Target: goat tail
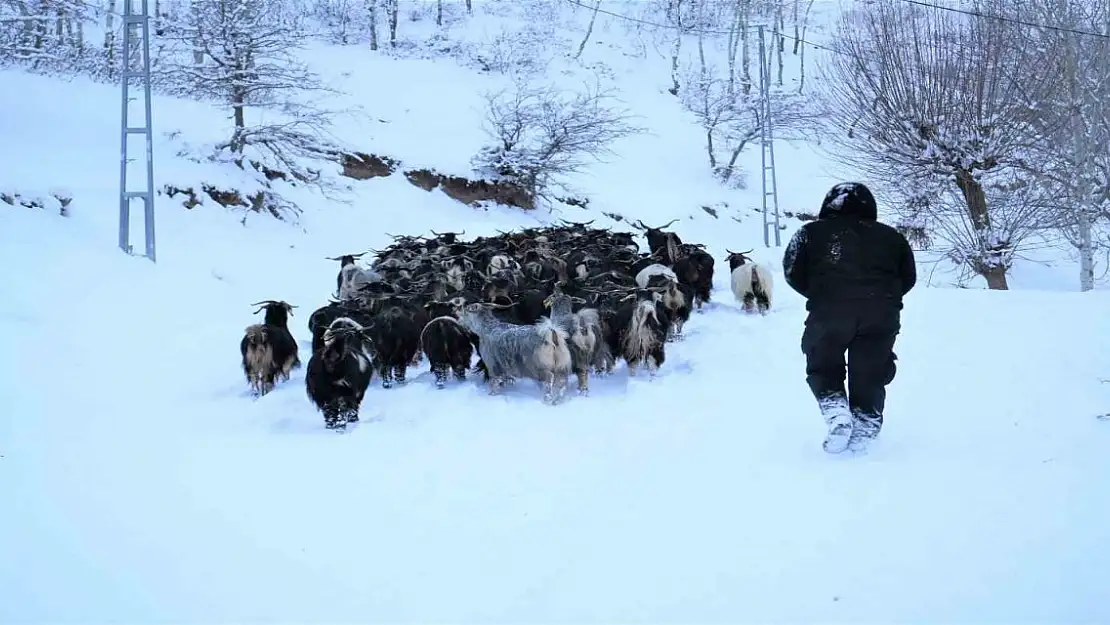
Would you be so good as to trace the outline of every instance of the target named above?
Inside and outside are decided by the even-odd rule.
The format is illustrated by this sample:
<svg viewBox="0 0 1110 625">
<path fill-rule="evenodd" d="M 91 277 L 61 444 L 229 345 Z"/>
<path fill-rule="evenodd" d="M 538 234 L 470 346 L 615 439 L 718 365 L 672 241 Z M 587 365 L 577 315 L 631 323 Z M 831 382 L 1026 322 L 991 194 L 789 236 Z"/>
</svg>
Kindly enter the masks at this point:
<svg viewBox="0 0 1110 625">
<path fill-rule="evenodd" d="M 758 297 L 762 297 L 766 299 L 768 308 L 771 308 L 773 301 L 773 276 L 765 267 L 759 264 L 754 264 L 751 271 L 751 284 L 752 292 Z"/>
<path fill-rule="evenodd" d="M 537 362 L 540 370 L 552 372 L 558 375 L 569 375 L 572 368 L 571 357 L 568 341 L 569 336 L 565 329 L 561 328 L 549 318 L 544 317 L 536 326 L 536 330 L 542 341 L 536 355 Z"/>
</svg>

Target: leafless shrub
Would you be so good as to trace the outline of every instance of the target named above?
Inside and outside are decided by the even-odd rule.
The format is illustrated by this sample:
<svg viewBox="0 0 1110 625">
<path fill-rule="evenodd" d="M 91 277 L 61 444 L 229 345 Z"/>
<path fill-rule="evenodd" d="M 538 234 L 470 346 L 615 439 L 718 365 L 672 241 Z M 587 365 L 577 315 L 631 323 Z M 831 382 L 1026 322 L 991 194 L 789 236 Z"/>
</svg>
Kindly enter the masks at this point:
<svg viewBox="0 0 1110 625">
<path fill-rule="evenodd" d="M 642 131 L 632 125 L 626 111 L 618 106 L 612 93 L 598 88 L 588 88 L 580 92 L 561 91 L 553 87 L 519 81 L 514 88 L 487 94 L 486 131 L 493 141 L 473 159 L 473 164 L 482 175 L 495 179 L 506 178 L 527 189 L 535 197 L 548 198 L 546 192 L 551 188 L 564 185 L 567 176 L 580 172 L 589 160 L 602 160 L 610 151 L 610 145 L 616 140 Z"/>
</svg>

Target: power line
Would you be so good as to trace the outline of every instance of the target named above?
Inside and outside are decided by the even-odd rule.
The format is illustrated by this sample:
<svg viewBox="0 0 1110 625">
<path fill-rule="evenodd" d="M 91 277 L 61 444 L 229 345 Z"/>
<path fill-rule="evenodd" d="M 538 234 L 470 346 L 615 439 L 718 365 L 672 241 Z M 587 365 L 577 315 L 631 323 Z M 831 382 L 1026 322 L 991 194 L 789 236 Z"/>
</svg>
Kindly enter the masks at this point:
<svg viewBox="0 0 1110 625">
<path fill-rule="evenodd" d="M 1032 28 L 1094 37 L 1106 39 L 1110 39 L 1110 35 L 1102 33 L 1048 25 L 992 14 L 988 14 L 976 11 L 927 3 L 919 0 L 901 0 L 907 3 L 933 9 L 952 12 L 984 19 L 991 19 L 999 21 L 1012 23 Z"/>
<path fill-rule="evenodd" d="M 998 15 L 928 3 L 920 0 L 900 0 L 907 3 L 936 10 L 958 13 L 982 19 L 990 19 L 1017 24 L 1037 29 L 1110 39 L 1108 34 L 1037 23 Z M 663 24 L 610 11 L 585 4 L 577 0 L 563 0 L 570 4 L 606 15 L 652 27 L 666 29 L 678 29 L 675 24 Z M 834 48 L 798 38 L 780 32 L 775 35 L 834 53 L 844 53 Z M 681 29 L 683 33 L 696 34 L 719 35 L 729 35 L 729 31 L 706 29 Z"/>
<path fill-rule="evenodd" d="M 634 17 L 624 14 L 613 12 L 583 3 L 578 0 L 563 0 L 570 4 L 609 16 L 644 25 L 664 29 L 678 29 L 677 25 L 659 23 Z M 779 32 L 774 35 L 796 42 L 835 53 L 839 52 L 830 47 L 801 39 Z M 681 28 L 682 32 L 688 34 L 729 35 L 730 31 L 703 29 L 689 29 Z"/>
</svg>

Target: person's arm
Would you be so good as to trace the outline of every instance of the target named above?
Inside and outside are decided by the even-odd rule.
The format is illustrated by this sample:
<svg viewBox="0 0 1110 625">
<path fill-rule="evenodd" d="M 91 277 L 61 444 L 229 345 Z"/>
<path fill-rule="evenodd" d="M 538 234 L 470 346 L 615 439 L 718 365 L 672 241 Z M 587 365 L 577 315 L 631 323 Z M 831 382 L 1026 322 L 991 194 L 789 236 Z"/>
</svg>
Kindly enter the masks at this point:
<svg viewBox="0 0 1110 625">
<path fill-rule="evenodd" d="M 786 282 L 793 289 L 804 297 L 808 297 L 807 293 L 809 288 L 807 270 L 808 264 L 807 253 L 808 235 L 806 225 L 796 231 L 784 251 L 783 268 Z"/>
<path fill-rule="evenodd" d="M 901 252 L 900 257 L 900 273 L 902 284 L 902 295 L 905 295 L 915 286 L 917 277 L 915 256 L 911 247 L 904 235 L 898 233 L 900 241 Z"/>
</svg>

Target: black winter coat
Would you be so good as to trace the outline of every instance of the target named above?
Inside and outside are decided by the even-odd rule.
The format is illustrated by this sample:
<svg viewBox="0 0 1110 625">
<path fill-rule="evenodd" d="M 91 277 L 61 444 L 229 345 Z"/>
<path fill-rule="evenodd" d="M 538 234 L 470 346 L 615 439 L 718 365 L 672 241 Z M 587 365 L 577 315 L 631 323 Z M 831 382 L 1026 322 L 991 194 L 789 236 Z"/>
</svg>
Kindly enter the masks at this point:
<svg viewBox="0 0 1110 625">
<path fill-rule="evenodd" d="M 916 284 L 916 267 L 912 249 L 903 235 L 892 227 L 878 222 L 876 202 L 867 187 L 858 183 L 837 184 L 826 196 L 816 221 L 808 223 L 797 231 L 785 249 L 783 263 L 786 282 L 796 291 L 807 298 L 807 311 L 839 306 L 867 306 L 887 302 L 901 309 L 903 296 Z"/>
</svg>

